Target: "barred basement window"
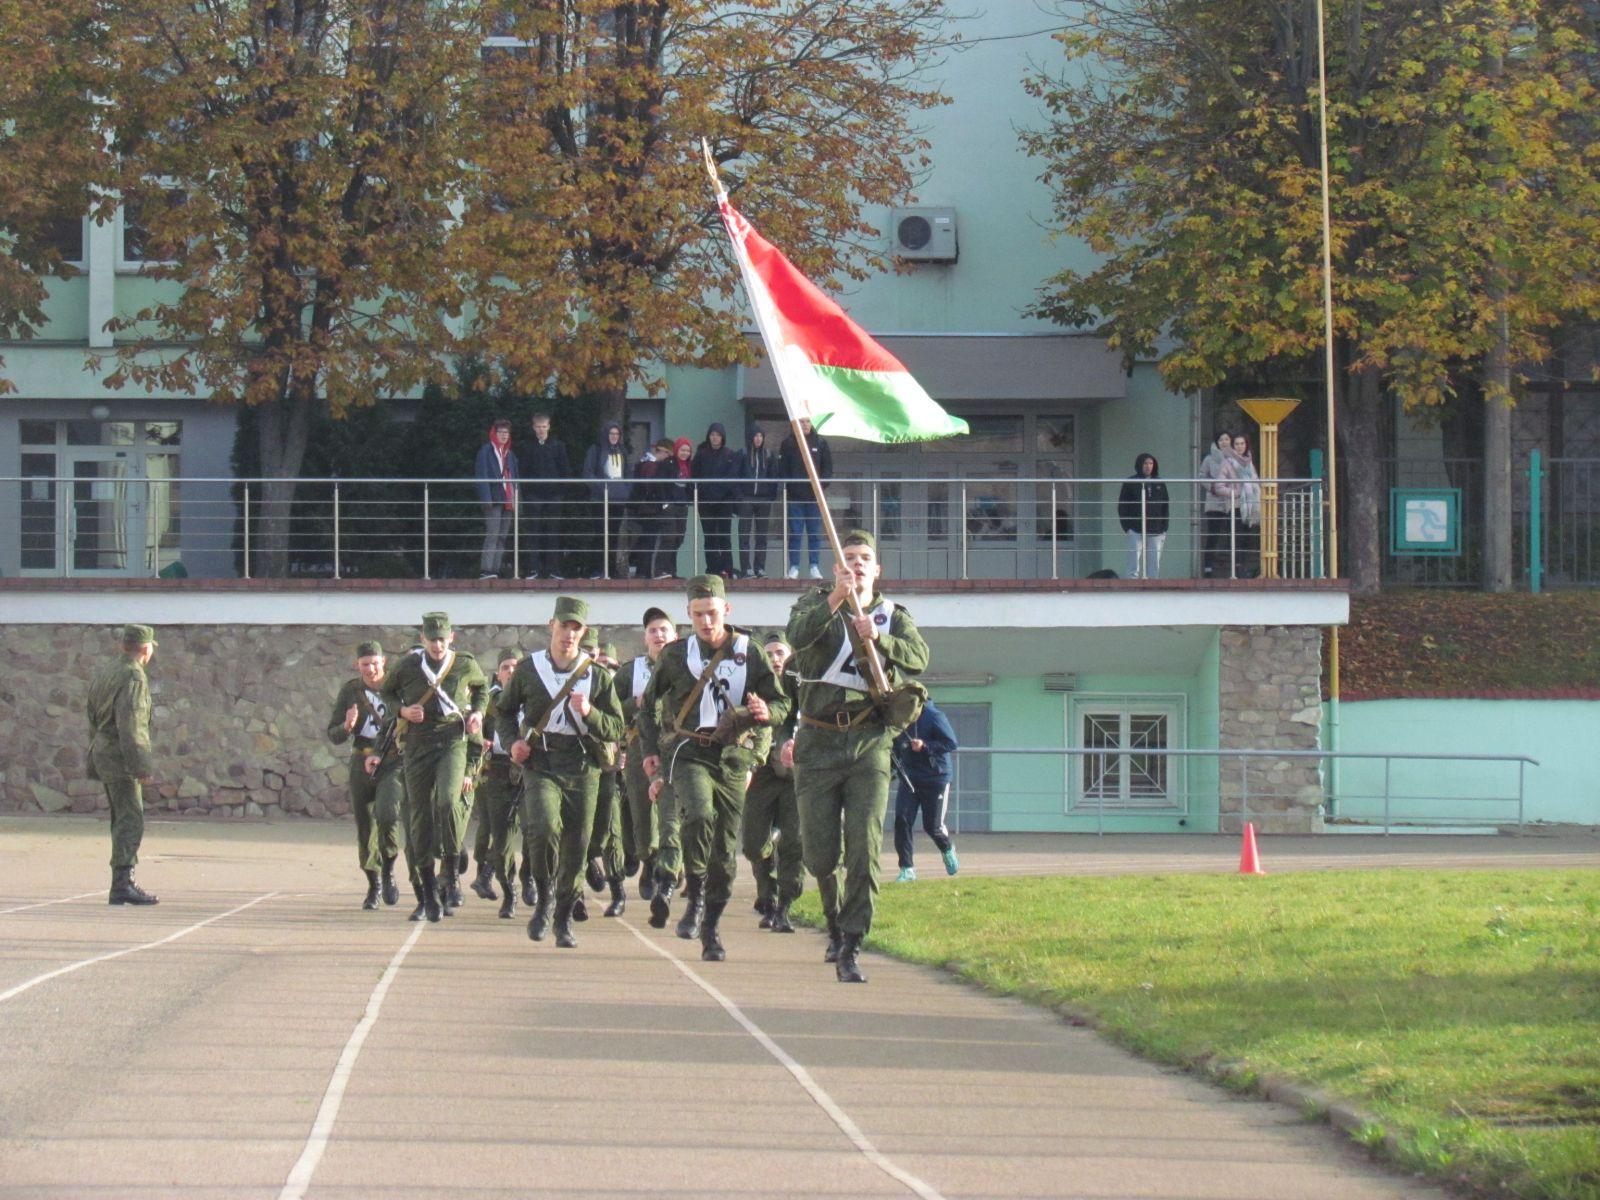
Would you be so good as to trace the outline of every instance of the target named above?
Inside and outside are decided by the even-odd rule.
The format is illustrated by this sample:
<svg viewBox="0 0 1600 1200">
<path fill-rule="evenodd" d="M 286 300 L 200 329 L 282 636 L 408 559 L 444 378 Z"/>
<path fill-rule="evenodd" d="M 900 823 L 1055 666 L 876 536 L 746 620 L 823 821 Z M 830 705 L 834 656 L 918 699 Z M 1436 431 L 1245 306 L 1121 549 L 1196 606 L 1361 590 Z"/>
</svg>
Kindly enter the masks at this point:
<svg viewBox="0 0 1600 1200">
<path fill-rule="evenodd" d="M 1119 702 L 1090 698 L 1074 698 L 1072 709 L 1078 747 L 1091 752 L 1077 757 L 1069 810 L 1180 811 L 1185 805 L 1182 762 L 1159 752 L 1182 747 L 1183 698 L 1177 697 L 1153 699 L 1138 697 Z"/>
</svg>

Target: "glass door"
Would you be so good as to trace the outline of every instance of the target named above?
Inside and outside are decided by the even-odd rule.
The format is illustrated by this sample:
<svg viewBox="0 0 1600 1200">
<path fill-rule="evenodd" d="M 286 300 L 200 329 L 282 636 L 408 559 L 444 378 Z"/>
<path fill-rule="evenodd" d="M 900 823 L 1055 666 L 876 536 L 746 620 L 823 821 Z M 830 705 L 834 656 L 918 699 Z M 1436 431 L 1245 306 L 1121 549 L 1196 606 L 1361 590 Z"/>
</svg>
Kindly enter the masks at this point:
<svg viewBox="0 0 1600 1200">
<path fill-rule="evenodd" d="M 127 576 L 142 572 L 141 551 L 143 546 L 146 502 L 144 482 L 138 478 L 137 459 L 126 449 L 68 447 L 61 454 L 68 485 L 60 491 L 65 505 L 65 573 L 70 576 L 95 577 Z"/>
</svg>

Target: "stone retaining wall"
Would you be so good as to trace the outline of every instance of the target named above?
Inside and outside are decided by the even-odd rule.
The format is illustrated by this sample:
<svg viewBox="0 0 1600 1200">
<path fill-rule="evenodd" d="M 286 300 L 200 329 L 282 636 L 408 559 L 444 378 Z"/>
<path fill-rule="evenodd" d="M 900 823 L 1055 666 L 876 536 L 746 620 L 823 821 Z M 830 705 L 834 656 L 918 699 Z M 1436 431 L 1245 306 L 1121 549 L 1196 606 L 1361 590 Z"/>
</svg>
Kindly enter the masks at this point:
<svg viewBox="0 0 1600 1200">
<path fill-rule="evenodd" d="M 1321 630 L 1316 627 L 1253 626 L 1225 628 L 1221 631 L 1219 685 L 1219 744 L 1221 748 L 1316 750 L 1320 748 L 1321 704 Z M 1318 759 L 1249 759 L 1247 775 L 1241 776 L 1240 759 L 1221 760 L 1219 829 L 1226 833 L 1240 832 L 1246 816 L 1263 833 L 1321 832 L 1322 777 Z"/>
</svg>

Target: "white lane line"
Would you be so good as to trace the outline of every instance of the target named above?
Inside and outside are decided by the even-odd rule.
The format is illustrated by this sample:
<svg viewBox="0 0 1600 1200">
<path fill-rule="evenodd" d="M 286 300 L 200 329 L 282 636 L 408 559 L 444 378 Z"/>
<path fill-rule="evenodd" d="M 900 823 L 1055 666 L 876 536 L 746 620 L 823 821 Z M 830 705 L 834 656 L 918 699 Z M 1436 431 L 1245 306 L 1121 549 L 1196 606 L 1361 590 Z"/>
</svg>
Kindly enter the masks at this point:
<svg viewBox="0 0 1600 1200">
<path fill-rule="evenodd" d="M 243 911 L 280 894 L 272 891 L 235 908 L 205 919 L 174 933 L 153 941 L 103 954 L 59 968 L 35 977 L 0 993 L 0 1003 L 5 1002 L 45 982 L 96 964 L 170 943 L 206 926 Z"/>
<path fill-rule="evenodd" d="M 97 890 L 76 895 L 43 902 L 32 903 L 4 909 L 0 909 L 0 915 L 4 915 L 78 900 L 102 894 L 106 889 L 97 889 Z"/>
<path fill-rule="evenodd" d="M 326 1148 L 339 1113 L 348 1083 L 365 1040 L 375 1024 L 387 993 L 403 961 L 418 939 L 425 926 L 419 922 L 391 960 L 370 997 L 363 1016 L 356 1026 L 342 1052 L 324 1095 L 306 1144 L 279 1194 L 279 1200 L 302 1200 Z"/>
<path fill-rule="evenodd" d="M 619 923 L 654 952 L 666 959 L 714 1000 L 770 1054 L 784 1067 L 845 1135 L 870 1162 L 923 1200 L 943 1200 L 942 1194 L 921 1179 L 899 1167 L 877 1149 L 850 1117 L 815 1080 L 806 1069 L 742 1012 L 740 1008 L 676 956 L 658 946 L 627 921 L 618 919 Z"/>
</svg>

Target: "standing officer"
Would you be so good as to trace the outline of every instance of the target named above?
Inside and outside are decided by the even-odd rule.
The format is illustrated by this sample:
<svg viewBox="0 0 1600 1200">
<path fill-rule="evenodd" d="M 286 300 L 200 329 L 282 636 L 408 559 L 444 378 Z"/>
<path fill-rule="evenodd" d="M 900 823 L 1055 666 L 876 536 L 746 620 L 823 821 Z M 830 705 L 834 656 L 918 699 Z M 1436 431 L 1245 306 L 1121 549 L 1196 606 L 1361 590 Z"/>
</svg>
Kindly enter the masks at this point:
<svg viewBox="0 0 1600 1200">
<path fill-rule="evenodd" d="M 650 798 L 650 782 L 643 769 L 644 754 L 640 742 L 639 713 L 645 692 L 663 648 L 678 638 L 676 626 L 663 610 L 652 606 L 642 615 L 645 652 L 621 667 L 617 679 L 617 688 L 630 724 L 624 741 L 626 805 L 624 816 L 624 875 L 631 875 L 630 863 L 638 864 L 640 898 L 649 901 L 654 895 L 656 866 L 665 835 L 669 833 L 676 848 L 677 832 L 675 809 L 671 814 L 671 831 L 665 828 L 669 814 Z"/>
<path fill-rule="evenodd" d="M 385 704 L 397 712 L 404 725 L 404 769 L 410 805 L 408 846 L 418 854 L 426 918 L 435 922 L 459 905 L 458 860 L 468 814 L 468 803 L 463 793 L 469 736 L 481 736 L 488 689 L 487 680 L 472 654 L 453 649 L 454 633 L 447 613 L 431 612 L 422 616 L 422 646 L 406 654 L 386 675 L 380 694 Z"/>
<path fill-rule="evenodd" d="M 891 689 L 925 669 L 930 654 L 907 609 L 885 599 L 876 588 L 881 571 L 872 534 L 856 529 L 845 536 L 832 590 L 817 589 L 799 598 L 791 612 L 787 636 L 795 651 L 801 711 L 792 760 L 806 867 L 817 879 L 830 934 L 825 960 L 834 962 L 840 982 L 865 982 L 857 961 L 861 943 L 870 928 L 877 885 L 878 859 L 888 798 L 892 741 L 898 730 L 887 725 L 884 708 L 872 698 L 866 663 L 857 658 L 869 643 L 876 648 Z M 847 604 L 853 592 L 864 614 L 853 618 Z"/>
<path fill-rule="evenodd" d="M 558 595 L 550 625 L 549 649 L 532 654 L 517 667 L 497 703 L 500 716 L 513 721 L 521 709 L 520 737 L 511 747 L 512 760 L 524 766 L 523 819 L 538 892 L 527 932 L 534 941 L 542 940 L 550 928 L 552 903 L 557 947 L 577 946 L 571 923 L 592 826 L 600 779 L 601 746 L 621 739 L 625 722 L 610 674 L 580 649 L 588 618 L 587 603 L 575 597 Z"/>
<path fill-rule="evenodd" d="M 399 818 L 404 786 L 400 759 L 379 753 L 396 716 L 381 699 L 380 690 L 387 664 L 381 643 L 363 640 L 355 649 L 356 677 L 344 681 L 335 699 L 327 728 L 327 736 L 336 746 L 351 741 L 348 783 L 356 829 L 358 858 L 368 885 L 362 909 L 376 910 L 381 892 L 383 903 L 394 906 L 399 898 L 392 871 L 400 846 Z"/>
<path fill-rule="evenodd" d="M 791 705 L 789 716 L 773 732 L 771 747 L 765 761 L 754 770 L 746 793 L 742 832 L 743 853 L 751 864 L 757 885 L 757 910 L 762 913 L 761 928 L 786 933 L 795 931 L 787 913 L 791 904 L 802 894 L 804 875 L 801 835 L 791 767 L 782 760 L 786 747 L 791 760 L 794 734 L 796 686 L 786 667 L 792 651 L 780 632 L 768 635 L 764 648 L 770 666 Z M 774 845 L 774 830 L 779 834 Z"/>
<path fill-rule="evenodd" d="M 689 581 L 687 592 L 693 637 L 668 645 L 660 655 L 639 712 L 645 769 L 657 793 L 670 786 L 681 815 L 681 836 L 689 906 L 676 931 L 680 938 L 699 936 L 705 961 L 722 961 L 727 957 L 717 928 L 736 874 L 741 816 L 750 769 L 763 759 L 771 723 L 784 721 L 790 704 L 763 655 L 756 651 L 747 632 L 726 623 L 730 610 L 722 577 L 702 574 Z M 663 928 L 669 911 L 674 881 L 658 874 L 650 924 Z"/>
<path fill-rule="evenodd" d="M 498 701 L 524 654 L 519 647 L 508 647 L 497 651 L 495 675 L 489 690 L 489 706 L 484 719 L 485 763 L 476 794 L 489 835 L 485 857 L 502 890 L 498 917 L 509 920 L 515 913 L 518 869 L 517 850 L 522 837 L 517 789 L 520 782 L 520 770 L 511 762 L 510 749 L 517 736 L 516 722 L 500 715 Z M 525 872 L 529 865 L 524 861 L 522 867 Z"/>
<path fill-rule="evenodd" d="M 89 776 L 103 783 L 110 810 L 112 849 L 112 882 L 107 901 L 112 905 L 155 905 L 158 898 L 140 889 L 132 878 L 144 829 L 142 788 L 152 782 L 153 767 L 149 731 L 151 693 L 146 670 L 157 645 L 152 628 L 145 625 L 125 625 L 121 632 L 120 653 L 104 665 L 91 682 L 85 704 L 92 738 L 88 756 Z"/>
</svg>

